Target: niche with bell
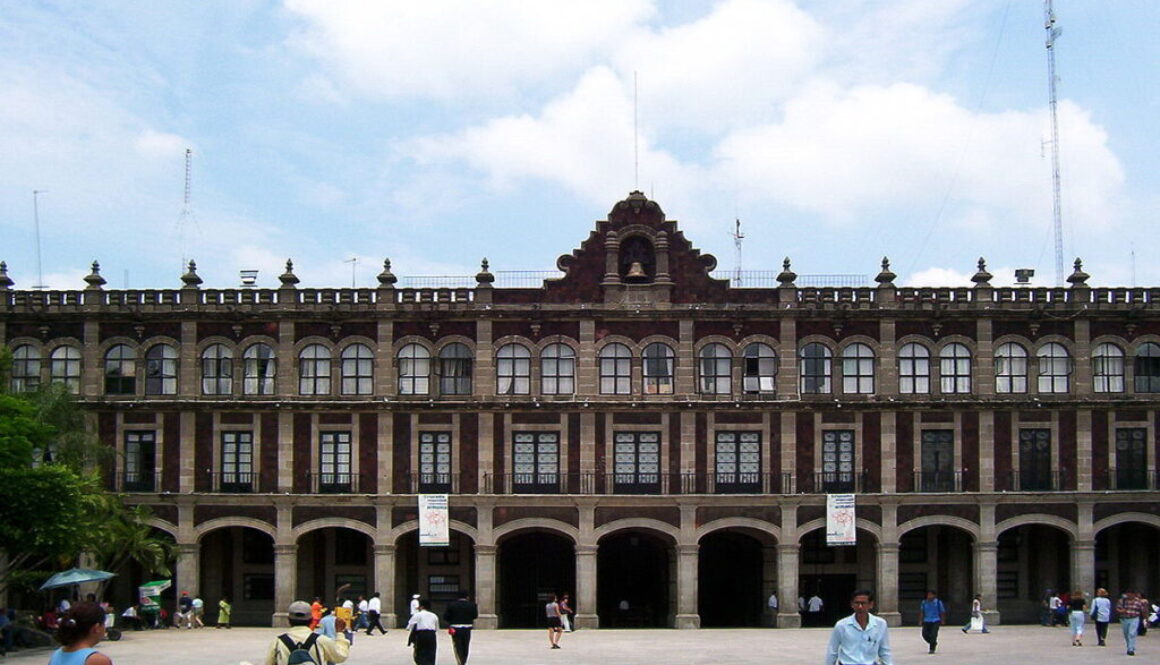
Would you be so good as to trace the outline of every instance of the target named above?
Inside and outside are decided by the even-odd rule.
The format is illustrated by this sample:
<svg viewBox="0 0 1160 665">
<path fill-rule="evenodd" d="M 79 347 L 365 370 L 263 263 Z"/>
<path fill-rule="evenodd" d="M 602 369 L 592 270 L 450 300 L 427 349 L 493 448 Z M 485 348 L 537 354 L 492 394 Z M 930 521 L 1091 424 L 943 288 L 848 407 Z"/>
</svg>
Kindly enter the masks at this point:
<svg viewBox="0 0 1160 665">
<path fill-rule="evenodd" d="M 647 238 L 637 235 L 633 235 L 620 242 L 619 272 L 620 278 L 626 283 L 645 283 L 652 282 L 656 273 L 656 259 L 653 245 Z"/>
</svg>

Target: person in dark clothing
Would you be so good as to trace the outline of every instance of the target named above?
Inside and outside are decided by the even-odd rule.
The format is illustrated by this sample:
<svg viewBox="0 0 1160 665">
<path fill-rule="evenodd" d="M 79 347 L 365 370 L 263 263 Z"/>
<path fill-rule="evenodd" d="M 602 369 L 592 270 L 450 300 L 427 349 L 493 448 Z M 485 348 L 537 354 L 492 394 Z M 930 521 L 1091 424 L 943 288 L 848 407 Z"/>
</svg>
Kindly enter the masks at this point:
<svg viewBox="0 0 1160 665">
<path fill-rule="evenodd" d="M 470 601 L 466 592 L 461 592 L 457 599 L 449 604 L 444 613 L 443 618 L 449 626 L 448 631 L 452 638 L 453 646 L 456 659 L 458 665 L 465 665 L 468 659 L 473 621 L 478 617 L 478 608 L 476 604 Z"/>
</svg>

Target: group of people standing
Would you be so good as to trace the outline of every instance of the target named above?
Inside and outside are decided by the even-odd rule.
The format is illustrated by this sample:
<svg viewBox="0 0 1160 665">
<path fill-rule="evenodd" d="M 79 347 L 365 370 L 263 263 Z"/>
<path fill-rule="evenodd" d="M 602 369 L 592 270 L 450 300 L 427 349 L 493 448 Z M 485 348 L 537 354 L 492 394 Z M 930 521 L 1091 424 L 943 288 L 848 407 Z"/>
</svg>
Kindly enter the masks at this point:
<svg viewBox="0 0 1160 665">
<path fill-rule="evenodd" d="M 1127 655 L 1134 656 L 1136 649 L 1136 637 L 1145 631 L 1151 607 L 1148 601 L 1133 589 L 1124 591 L 1114 606 L 1106 589 L 1100 587 L 1089 605 L 1082 591 L 1072 592 L 1064 602 L 1060 596 L 1053 594 L 1047 602 L 1049 609 L 1064 606 L 1073 646 L 1083 646 L 1082 641 L 1086 621 L 1089 617 L 1095 624 L 1098 646 L 1107 646 L 1106 641 L 1108 626 L 1115 617 L 1119 620 L 1125 641 Z"/>
</svg>

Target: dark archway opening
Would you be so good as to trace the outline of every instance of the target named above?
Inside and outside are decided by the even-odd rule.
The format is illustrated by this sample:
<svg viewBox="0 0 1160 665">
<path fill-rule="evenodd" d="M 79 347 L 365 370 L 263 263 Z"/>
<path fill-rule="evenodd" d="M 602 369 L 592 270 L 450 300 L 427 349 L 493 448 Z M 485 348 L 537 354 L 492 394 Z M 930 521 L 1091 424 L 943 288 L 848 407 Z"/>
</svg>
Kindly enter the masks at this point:
<svg viewBox="0 0 1160 665">
<path fill-rule="evenodd" d="M 553 594 L 570 593 L 572 610 L 576 612 L 586 611 L 576 606 L 574 545 L 567 537 L 548 532 L 530 532 L 513 535 L 501 541 L 498 550 L 498 573 L 499 627 L 504 628 L 533 628 L 546 626 L 545 606 Z"/>
<path fill-rule="evenodd" d="M 666 627 L 670 625 L 670 592 L 672 548 L 659 537 L 644 532 L 632 531 L 611 535 L 600 541 L 598 555 L 598 610 L 601 627 Z"/>
<path fill-rule="evenodd" d="M 904 625 L 920 625 L 919 608 L 928 590 L 934 590 L 946 606 L 949 624 L 962 625 L 968 620 L 973 597 L 978 590 L 974 587 L 973 540 L 969 533 L 954 526 L 934 525 L 912 530 L 901 536 L 899 551 L 899 607 Z M 994 607 L 995 598 L 982 600 L 987 608 Z"/>
<path fill-rule="evenodd" d="M 1071 575 L 1071 539 L 1067 533 L 1055 527 L 1041 524 L 1030 524 L 1008 529 L 1000 534 L 997 541 L 997 605 L 1004 623 L 1035 623 L 1041 621 L 1040 612 L 1046 592 L 1050 590 L 1069 592 L 1074 587 Z"/>
<path fill-rule="evenodd" d="M 870 533 L 861 529 L 856 530 L 856 546 L 830 546 L 826 544 L 824 529 L 815 529 L 800 539 L 799 595 L 808 610 L 802 613 L 802 627 L 832 626 L 839 619 L 850 614 L 850 595 L 857 589 L 876 590 L 877 564 L 876 538 Z M 821 612 L 808 612 L 810 601 L 815 595 L 822 600 Z M 792 599 L 784 599 L 781 603 L 789 603 Z"/>
<path fill-rule="evenodd" d="M 761 542 L 752 537 L 737 532 L 719 531 L 707 535 L 701 540 L 698 564 L 698 610 L 702 627 L 755 627 L 760 625 L 765 601 L 763 597 L 763 550 Z"/>
<path fill-rule="evenodd" d="M 1107 528 L 1097 534 L 1095 548 L 1096 586 L 1106 588 L 1114 599 L 1119 593 L 1128 589 L 1139 590 L 1151 599 L 1160 589 L 1160 529 L 1143 523 L 1127 522 Z"/>
<path fill-rule="evenodd" d="M 256 529 L 245 527 L 227 527 L 211 531 L 202 537 L 200 551 L 201 594 L 206 606 L 207 619 L 211 618 L 216 622 L 218 603 L 222 597 L 228 597 L 232 605 L 231 624 L 246 626 L 269 626 L 275 609 L 274 542 L 270 536 Z"/>
<path fill-rule="evenodd" d="M 417 593 L 429 600 L 432 612 L 441 616 L 449 603 L 455 600 L 462 590 L 475 596 L 475 553 L 473 540 L 465 534 L 452 530 L 447 547 L 420 547 L 417 529 L 402 536 L 397 541 L 396 556 L 395 598 L 383 598 L 384 614 L 393 606 L 399 625 L 405 625 L 410 615 L 409 607 L 412 595 Z"/>
<path fill-rule="evenodd" d="M 299 538 L 297 560 L 297 591 L 294 597 L 309 601 L 315 597 L 320 597 L 324 605 L 336 605 L 338 600 L 355 600 L 360 596 L 368 597 L 376 590 L 371 588 L 373 581 L 373 564 L 372 541 L 366 534 L 347 528 L 324 528 L 308 532 Z M 337 590 L 344 587 L 341 599 L 337 598 Z"/>
</svg>

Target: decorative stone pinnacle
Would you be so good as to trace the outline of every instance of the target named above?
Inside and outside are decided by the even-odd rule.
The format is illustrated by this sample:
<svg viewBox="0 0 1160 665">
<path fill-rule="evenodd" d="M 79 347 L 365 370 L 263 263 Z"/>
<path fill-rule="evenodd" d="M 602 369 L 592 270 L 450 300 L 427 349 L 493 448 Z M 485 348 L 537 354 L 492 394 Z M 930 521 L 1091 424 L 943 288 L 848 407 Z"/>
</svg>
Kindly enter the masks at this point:
<svg viewBox="0 0 1160 665">
<path fill-rule="evenodd" d="M 279 278 L 283 288 L 295 288 L 295 285 L 300 281 L 293 272 L 293 261 L 287 258 L 285 271 Z"/>
<path fill-rule="evenodd" d="M 489 263 L 486 257 L 481 260 L 481 272 L 477 273 L 476 278 L 478 284 L 483 285 L 489 285 L 493 283 L 495 279 L 494 275 L 489 270 Z"/>
<path fill-rule="evenodd" d="M 91 273 L 83 279 L 88 284 L 87 289 L 94 290 L 100 290 L 107 282 L 100 274 L 100 269 L 99 262 L 94 260 L 91 265 Z"/>
<path fill-rule="evenodd" d="M 0 261 L 0 290 L 9 290 L 14 283 L 7 273 L 7 265 L 5 261 Z"/>
<path fill-rule="evenodd" d="M 881 265 L 881 272 L 876 276 L 875 280 L 882 286 L 893 285 L 893 281 L 898 276 L 890 270 L 890 263 L 888 257 L 883 257 Z"/>
<path fill-rule="evenodd" d="M 190 260 L 188 263 L 188 267 L 187 271 L 181 278 L 185 288 L 196 289 L 204 281 L 196 274 L 196 264 L 194 260 Z"/>
<path fill-rule="evenodd" d="M 789 257 L 785 257 L 783 264 L 783 270 L 777 277 L 778 282 L 784 287 L 792 287 L 797 276 L 790 268 L 791 264 Z"/>
<path fill-rule="evenodd" d="M 379 273 L 377 277 L 380 287 L 391 287 L 397 282 L 397 278 L 391 271 L 391 262 L 389 258 L 385 258 L 383 264 L 383 270 Z"/>
<path fill-rule="evenodd" d="M 1066 280 L 1074 287 L 1081 287 L 1086 286 L 1086 282 L 1091 276 L 1082 270 L 1082 261 L 1078 256 L 1074 262 L 1074 271 Z"/>
<path fill-rule="evenodd" d="M 977 272 L 972 276 L 971 280 L 975 283 L 977 287 L 989 287 L 993 275 L 986 270 L 986 263 L 984 258 L 980 257 L 977 264 L 978 268 Z"/>
</svg>

